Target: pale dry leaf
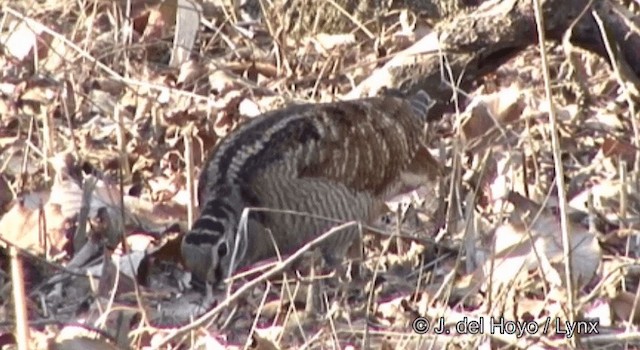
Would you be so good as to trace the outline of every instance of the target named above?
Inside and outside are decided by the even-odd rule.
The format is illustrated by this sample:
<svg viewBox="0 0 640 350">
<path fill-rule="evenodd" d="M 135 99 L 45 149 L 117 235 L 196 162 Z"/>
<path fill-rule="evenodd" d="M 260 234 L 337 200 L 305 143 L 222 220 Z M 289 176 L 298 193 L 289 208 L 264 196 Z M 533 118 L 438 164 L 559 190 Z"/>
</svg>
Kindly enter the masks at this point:
<svg viewBox="0 0 640 350">
<path fill-rule="evenodd" d="M 238 87 L 238 83 L 239 77 L 225 70 L 219 69 L 215 69 L 210 73 L 209 78 L 209 83 L 212 91 L 213 91 L 220 95 L 224 95 L 231 90 Z"/>
<path fill-rule="evenodd" d="M 183 187 L 173 194 L 172 199 L 171 197 L 172 202 L 178 205 L 184 206 L 186 208 L 189 204 L 191 201 L 191 195 L 190 195 L 188 190 L 183 185 Z M 195 185 L 196 187 L 194 188 L 197 188 L 197 181 Z"/>
<path fill-rule="evenodd" d="M 119 265 L 111 259 L 104 259 L 102 265 L 93 266 L 87 269 L 87 273 L 95 277 L 99 277 L 97 294 L 102 297 L 107 298 L 113 293 L 114 287 L 117 295 L 121 295 L 125 293 L 135 292 L 135 286 L 134 277 L 120 269 L 126 266 L 131 266 L 128 262 L 124 264 L 120 263 Z M 129 270 L 133 270 L 130 267 Z"/>
<path fill-rule="evenodd" d="M 478 96 L 470 103 L 465 112 L 466 118 L 462 123 L 462 129 L 465 140 L 469 141 L 473 139 L 484 135 L 495 126 L 505 125 L 518 119 L 521 115 L 525 107 L 524 98 L 522 91 L 516 87 L 511 87 L 489 95 Z"/>
<path fill-rule="evenodd" d="M 399 16 L 399 20 L 401 27 L 401 32 L 404 34 L 411 34 L 413 31 L 415 27 L 415 22 L 410 24 L 409 13 L 407 9 L 403 9 L 402 11 L 401 9 Z"/>
<path fill-rule="evenodd" d="M 625 129 L 621 116 L 621 112 L 616 113 L 612 111 L 600 111 L 586 120 L 586 124 L 594 128 L 598 128 L 607 131 L 612 132 L 616 132 L 621 131 Z"/>
<path fill-rule="evenodd" d="M 562 238 L 559 220 L 551 215 L 542 213 L 528 230 L 524 224 L 518 223 L 510 223 L 499 226 L 495 232 L 495 254 L 484 262 L 485 274 L 492 277 L 492 282 L 496 287 L 507 284 L 518 278 L 522 278 L 531 271 L 542 269 L 544 275 L 549 283 L 556 286 L 564 285 L 564 271 Z M 595 274 L 600 263 L 601 257 L 600 247 L 596 237 L 581 226 L 570 223 L 573 277 L 576 284 L 582 286 L 589 282 Z"/>
<path fill-rule="evenodd" d="M 15 112 L 16 108 L 16 104 L 12 103 L 14 102 L 6 99 L 0 99 L 0 115 L 7 116 L 12 115 L 16 115 L 17 113 Z M 0 137 L 0 147 L 2 147 L 2 142 L 3 144 L 2 138 L 4 137 Z M 0 134 L 2 134 L 3 129 L 0 129 Z"/>
<path fill-rule="evenodd" d="M 60 180 L 55 180 L 51 189 L 50 202 L 60 205 L 65 216 L 70 217 L 80 212 L 83 204 L 82 202 L 83 190 L 79 183 L 69 178 L 64 178 Z M 120 192 L 117 186 L 108 184 L 101 180 L 97 180 L 89 205 L 89 217 L 95 216 L 100 208 L 107 208 L 110 212 L 118 212 L 120 207 L 119 202 Z"/>
<path fill-rule="evenodd" d="M 240 103 L 238 107 L 238 110 L 241 115 L 246 116 L 250 118 L 260 115 L 262 113 L 258 105 L 253 101 L 247 98 L 244 98 Z"/>
<path fill-rule="evenodd" d="M 191 0 L 176 0 L 171 1 L 164 1 L 161 6 L 165 6 L 174 2 L 177 7 L 177 12 L 175 15 L 175 21 L 176 25 L 174 35 L 173 48 L 170 63 L 171 67 L 176 67 L 180 65 L 188 59 L 192 51 L 195 42 L 199 27 L 202 13 L 202 7 L 199 2 Z"/>
<path fill-rule="evenodd" d="M 207 69 L 203 64 L 194 59 L 190 59 L 180 65 L 178 76 L 176 80 L 176 84 L 183 84 L 181 85 L 189 84 L 201 78 L 206 73 Z"/>
<path fill-rule="evenodd" d="M 570 207 L 584 212 L 588 212 L 588 198 L 591 193 L 593 197 L 593 208 L 596 212 L 604 217 L 611 222 L 618 222 L 620 219 L 620 194 L 622 187 L 620 180 L 613 180 L 601 179 L 599 183 L 595 184 L 576 195 L 568 203 Z M 631 222 L 635 222 L 640 215 L 640 197 L 634 192 L 632 184 L 628 184 L 626 189 L 627 195 L 627 219 L 632 219 Z"/>
<path fill-rule="evenodd" d="M 487 185 L 488 189 L 487 193 L 492 202 L 494 212 L 500 212 L 505 209 L 504 202 L 511 192 L 525 192 L 524 185 L 526 182 L 522 168 L 522 156 L 516 152 L 496 150 L 492 154 L 491 158 L 487 160 L 484 181 L 488 181 Z"/>
<path fill-rule="evenodd" d="M 41 233 L 44 232 L 48 243 L 47 246 L 50 254 L 54 255 L 62 252 L 67 242 L 66 233 L 67 221 L 67 217 L 63 216 L 60 206 L 49 202 L 44 205 L 42 209 L 32 210 L 27 208 L 21 203 L 15 203 L 13 207 L 0 218 L 0 236 L 4 239 L 23 249 L 39 254 L 44 253 L 44 243 L 41 238 Z"/>
<path fill-rule="evenodd" d="M 331 51 L 349 45 L 353 45 L 356 40 L 354 34 L 338 34 L 319 33 L 315 37 L 310 39 L 310 41 L 313 45 L 316 52 L 326 54 Z"/>
<path fill-rule="evenodd" d="M 388 62 L 382 67 L 375 70 L 363 81 L 354 89 L 345 96 L 346 100 L 362 97 L 369 96 L 369 97 L 378 95 L 382 89 L 392 85 L 393 77 L 392 71 L 397 67 L 401 67 L 415 60 L 416 55 L 427 54 L 435 54 L 441 51 L 441 42 L 446 42 L 446 38 L 440 38 L 438 33 L 434 31 L 423 37 L 410 47 L 398 53 Z"/>
<path fill-rule="evenodd" d="M 88 338 L 76 337 L 78 338 L 67 339 L 57 342 L 51 345 L 50 349 L 55 350 L 84 350 L 88 349 L 103 350 L 116 350 L 120 349 L 116 346 L 111 344 L 104 340 Z"/>
<path fill-rule="evenodd" d="M 56 174 L 59 182 L 64 179 L 79 180 L 75 177 L 79 174 L 79 170 L 77 160 L 74 155 L 70 152 L 60 152 L 55 154 L 50 158 L 48 159 Z"/>
<path fill-rule="evenodd" d="M 26 21 L 16 21 L 11 22 L 9 25 L 9 30 L 0 37 L 0 41 L 8 54 L 19 60 L 23 60 L 28 57 L 31 52 L 35 48 L 38 36 L 42 35 L 43 30 L 40 26 L 35 24 L 31 25 Z"/>
<path fill-rule="evenodd" d="M 378 303 L 377 310 L 377 314 L 382 318 L 387 320 L 394 319 L 399 316 L 403 314 L 405 311 L 402 305 L 405 298 L 404 296 L 400 297 L 397 297 L 387 301 L 382 301 Z"/>
<path fill-rule="evenodd" d="M 212 336 L 208 334 L 201 338 L 201 340 L 206 350 L 229 350 L 230 348 L 221 343 L 219 340 Z"/>
<path fill-rule="evenodd" d="M 125 241 L 127 245 L 128 249 L 127 251 L 139 251 L 144 252 L 153 245 L 152 244 L 155 240 L 151 235 L 141 232 L 137 232 L 135 233 L 131 233 L 126 235 Z M 125 254 L 123 248 L 121 242 L 116 248 L 113 255 L 119 256 Z"/>
<path fill-rule="evenodd" d="M 128 196 L 124 197 L 125 206 L 130 215 L 135 221 L 139 225 L 150 231 L 162 230 L 177 222 L 185 219 L 187 215 L 185 206 L 170 202 L 162 203 L 154 203 L 136 197 Z"/>
<path fill-rule="evenodd" d="M 163 4 L 149 9 L 148 14 L 147 23 L 140 41 L 145 42 L 149 42 L 153 39 L 160 39 L 168 32 L 169 28 L 175 24 L 177 8 L 177 0 L 172 0 L 163 3 Z"/>
<path fill-rule="evenodd" d="M 51 72 L 56 72 L 60 75 L 57 76 L 63 75 L 64 70 L 60 68 L 62 67 L 68 62 L 75 62 L 76 51 L 72 50 L 62 38 L 54 37 L 50 45 L 51 48 L 48 50 L 48 54 L 42 60 L 41 64 L 43 65 L 44 71 Z"/>
<path fill-rule="evenodd" d="M 17 86 L 15 83 L 11 82 L 3 81 L 4 82 L 0 82 L 0 93 L 1 93 L 7 96 L 12 96 L 17 90 Z"/>
<path fill-rule="evenodd" d="M 24 141 L 17 138 L 13 143 L 10 144 L 0 152 L 0 171 L 8 176 L 18 177 L 23 174 L 28 175 L 33 175 L 42 169 L 36 162 L 31 161 L 27 162 L 26 167 L 23 168 L 23 164 L 25 155 L 25 151 L 27 147 Z"/>
<path fill-rule="evenodd" d="M 583 308 L 584 317 L 588 319 L 598 319 L 600 327 L 607 327 L 612 326 L 613 322 L 612 317 L 613 314 L 612 309 L 612 302 L 607 300 L 601 299 L 600 298 L 595 300 L 592 304 L 587 307 Z M 627 317 L 625 321 L 629 321 Z"/>
<path fill-rule="evenodd" d="M 0 148 L 4 148 L 5 146 L 9 146 L 13 144 L 15 144 L 20 141 L 18 136 L 9 136 L 3 137 L 5 136 L 0 136 Z M 0 131 L 2 131 L 1 128 Z M 0 160 L 2 159 L 1 157 Z"/>
<path fill-rule="evenodd" d="M 281 336 L 285 329 L 284 327 L 278 326 L 272 326 L 272 327 L 256 329 L 253 335 L 253 343 L 251 348 L 257 350 L 277 350 L 281 348 L 277 344 L 277 339 Z"/>
<path fill-rule="evenodd" d="M 148 97 L 141 96 L 137 100 L 137 102 L 135 106 L 135 110 L 133 120 L 133 124 L 143 122 L 148 118 L 149 113 L 153 107 L 153 101 Z M 158 96 L 157 100 L 156 100 L 159 104 L 163 104 L 169 102 L 163 100 L 165 90 L 163 90 Z M 134 130 L 128 128 L 127 129 L 128 125 L 126 125 L 127 130 Z"/>
<path fill-rule="evenodd" d="M 36 79 L 28 82 L 27 86 L 25 87 L 20 96 L 20 100 L 25 101 L 35 102 L 48 105 L 57 97 L 60 89 L 60 86 L 55 82 L 49 80 L 43 79 Z"/>
</svg>

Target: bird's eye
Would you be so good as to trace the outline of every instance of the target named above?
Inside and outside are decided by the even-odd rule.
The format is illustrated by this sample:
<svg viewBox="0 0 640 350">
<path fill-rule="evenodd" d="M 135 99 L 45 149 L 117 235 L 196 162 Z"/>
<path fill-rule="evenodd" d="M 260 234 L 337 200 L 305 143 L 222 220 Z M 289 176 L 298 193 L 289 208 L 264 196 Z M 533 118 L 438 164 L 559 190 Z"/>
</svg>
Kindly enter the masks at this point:
<svg viewBox="0 0 640 350">
<path fill-rule="evenodd" d="M 218 245 L 218 255 L 220 259 L 228 254 L 228 248 L 227 243 L 225 240 Z"/>
</svg>

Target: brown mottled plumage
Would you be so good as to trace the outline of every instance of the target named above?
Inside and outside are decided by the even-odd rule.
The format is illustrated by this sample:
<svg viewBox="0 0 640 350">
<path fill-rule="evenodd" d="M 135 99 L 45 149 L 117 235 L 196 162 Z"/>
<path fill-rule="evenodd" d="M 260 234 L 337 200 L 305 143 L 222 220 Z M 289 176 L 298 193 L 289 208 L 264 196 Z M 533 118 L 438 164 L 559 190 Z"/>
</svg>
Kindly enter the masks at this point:
<svg viewBox="0 0 640 350">
<path fill-rule="evenodd" d="M 198 189 L 201 214 L 183 240 L 182 249 L 184 260 L 197 279 L 217 283 L 240 267 L 277 255 L 271 236 L 275 239 L 280 252 L 290 253 L 336 224 L 305 216 L 260 211 L 249 212 L 245 227 L 238 229 L 243 210 L 249 206 L 299 211 L 345 221 L 358 220 L 366 223 L 382 213 L 385 199 L 407 186 L 415 186 L 432 181 L 440 172 L 439 164 L 424 147 L 422 137 L 426 115 L 432 103 L 428 95 L 422 91 L 407 99 L 389 96 L 331 103 L 297 105 L 263 114 L 238 127 L 214 148 L 201 173 Z M 325 256 L 330 259 L 342 257 L 358 234 L 356 227 L 339 233 L 325 243 Z M 237 242 L 237 255 L 231 259 Z"/>
</svg>

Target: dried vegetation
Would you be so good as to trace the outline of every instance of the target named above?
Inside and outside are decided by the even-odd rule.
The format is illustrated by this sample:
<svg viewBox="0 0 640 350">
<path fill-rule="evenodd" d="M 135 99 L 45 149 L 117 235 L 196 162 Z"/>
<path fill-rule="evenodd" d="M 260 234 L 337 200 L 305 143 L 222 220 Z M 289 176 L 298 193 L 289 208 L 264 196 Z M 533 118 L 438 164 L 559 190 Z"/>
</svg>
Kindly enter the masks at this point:
<svg viewBox="0 0 640 350">
<path fill-rule="evenodd" d="M 472 348 L 476 347 L 557 348 L 577 345 L 640 344 L 638 298 L 640 217 L 637 88 L 605 58 L 564 43 L 547 43 L 552 103 L 547 99 L 539 47 L 526 48 L 487 75 L 477 77 L 472 91 L 457 91 L 459 106 L 436 117 L 429 126 L 430 147 L 448 171 L 434 193 L 421 188 L 389 203 L 392 210 L 375 225 L 384 233 L 366 235 L 364 260 L 349 265 L 351 272 L 340 279 L 323 270 L 310 248 L 298 262 L 267 265 L 234 280 L 227 291 L 205 298 L 187 288 L 188 279 L 180 264 L 179 240 L 194 214 L 193 184 L 207 151 L 239 123 L 262 112 L 300 101 L 331 101 L 350 94 L 378 68 L 433 30 L 434 18 L 428 19 L 408 1 L 372 12 L 368 0 L 348 11 L 342 1 L 327 1 L 319 11 L 325 21 L 312 21 L 315 8 L 306 1 L 246 1 L 250 5 L 231 7 L 210 2 L 198 3 L 199 18 L 175 9 L 192 1 L 23 1 L 1 2 L 0 52 L 0 347 L 68 349 L 89 348 L 252 348 Z M 448 326 L 451 334 L 417 333 L 421 320 Z M 568 213 L 557 194 L 558 169 L 553 152 L 562 162 Z M 597 328 L 585 327 L 580 339 L 566 336 L 568 320 L 592 326 L 598 318 Z M 491 317 L 516 324 L 513 332 L 491 332 Z M 550 113 L 557 118 L 559 149 L 553 149 Z M 625 5 L 637 25 L 640 12 L 634 2 Z M 484 321 L 481 330 L 455 328 Z M 563 242 L 564 225 L 570 230 L 570 242 Z"/>
</svg>

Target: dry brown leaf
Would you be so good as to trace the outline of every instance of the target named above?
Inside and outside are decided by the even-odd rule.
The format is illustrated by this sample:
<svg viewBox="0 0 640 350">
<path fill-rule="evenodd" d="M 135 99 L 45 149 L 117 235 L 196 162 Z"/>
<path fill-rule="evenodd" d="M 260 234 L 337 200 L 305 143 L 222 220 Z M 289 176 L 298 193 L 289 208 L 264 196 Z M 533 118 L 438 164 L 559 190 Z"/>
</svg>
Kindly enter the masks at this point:
<svg viewBox="0 0 640 350">
<path fill-rule="evenodd" d="M 9 346 L 17 344 L 16 343 L 16 341 L 15 336 L 11 333 L 0 333 L 0 348 L 5 349 L 3 348 L 8 348 Z"/>
<path fill-rule="evenodd" d="M 255 70 L 255 74 L 259 76 L 257 81 L 261 83 L 261 78 L 273 79 L 277 77 L 279 72 L 277 67 L 269 62 L 255 62 L 251 67 L 251 69 Z"/>
<path fill-rule="evenodd" d="M 635 160 L 636 149 L 633 145 L 618 138 L 606 137 L 603 142 L 601 149 L 605 157 L 621 158 L 621 159 L 625 160 L 628 166 L 632 167 Z"/>
</svg>

